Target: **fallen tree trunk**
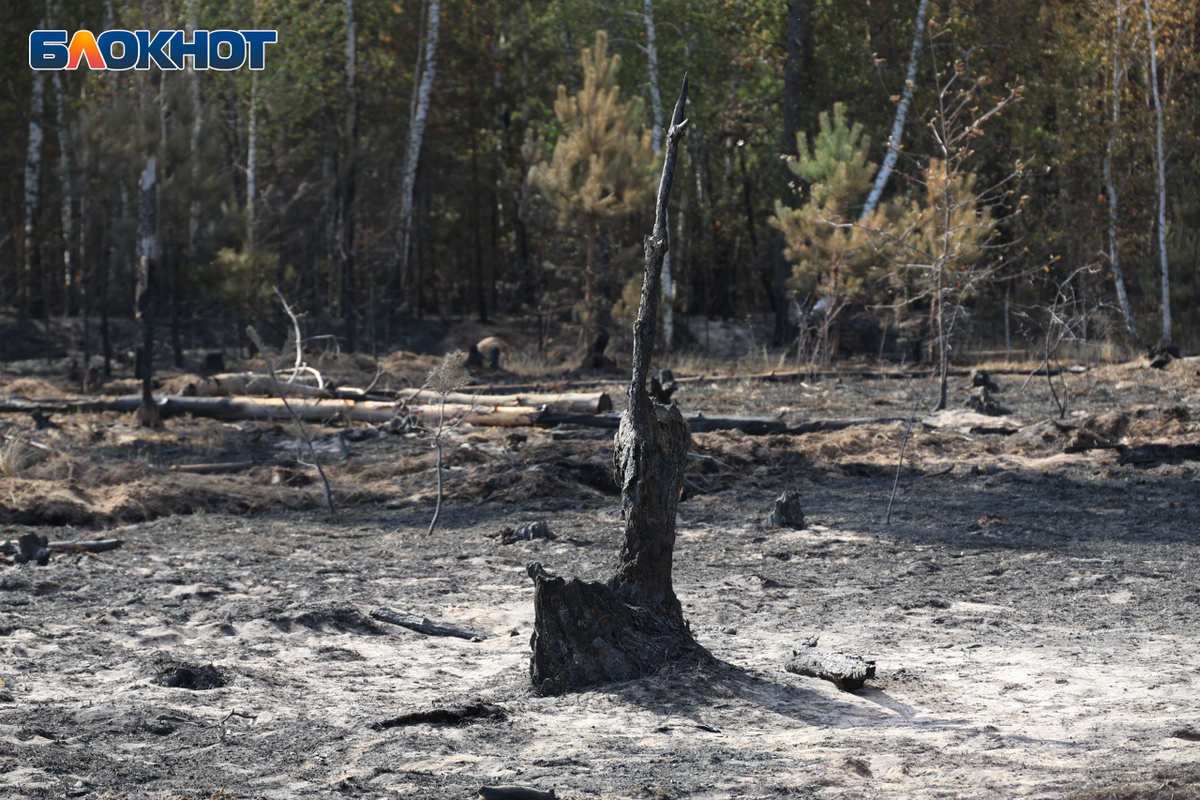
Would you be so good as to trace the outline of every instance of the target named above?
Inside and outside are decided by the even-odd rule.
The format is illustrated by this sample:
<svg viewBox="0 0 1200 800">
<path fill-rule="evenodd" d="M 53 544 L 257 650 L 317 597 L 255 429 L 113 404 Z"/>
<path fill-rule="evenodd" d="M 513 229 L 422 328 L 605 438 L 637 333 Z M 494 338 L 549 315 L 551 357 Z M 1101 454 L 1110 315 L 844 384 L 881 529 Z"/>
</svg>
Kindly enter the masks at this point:
<svg viewBox="0 0 1200 800">
<path fill-rule="evenodd" d="M 708 432 L 720 430 L 739 430 L 750 435 L 762 435 L 772 433 L 788 433 L 789 429 L 783 421 L 774 417 L 734 416 L 721 416 L 709 417 L 702 415 L 696 415 L 685 419 L 692 432 Z M 583 414 L 541 413 L 535 424 L 541 427 L 553 427 L 557 425 L 572 424 L 587 427 L 618 429 L 622 414 L 591 415 Z"/>
<path fill-rule="evenodd" d="M 542 407 L 555 413 L 603 414 L 613 409 L 612 399 L 606 392 L 587 392 L 534 393 L 520 392 L 513 394 L 474 394 L 467 392 L 451 392 L 445 398 L 448 403 L 505 406 L 521 406 Z M 437 392 L 426 389 L 404 389 L 397 393 L 398 399 L 429 404 L 440 402 L 440 396 Z"/>
<path fill-rule="evenodd" d="M 243 472 L 256 467 L 295 467 L 297 462 L 276 460 L 268 461 L 251 461 L 195 463 L 189 464 L 175 464 L 167 468 L 171 471 L 192 474 L 233 474 Z"/>
<path fill-rule="evenodd" d="M 875 424 L 886 425 L 906 422 L 906 418 L 857 418 L 844 420 L 828 419 L 818 419 L 790 426 L 777 417 L 731 416 L 712 416 L 697 415 L 685 418 L 693 433 L 727 430 L 738 430 L 749 435 L 784 434 L 801 434 L 819 432 L 837 431 L 859 426 Z M 570 424 L 587 427 L 617 429 L 620 419 L 620 414 L 594 415 L 576 414 L 542 413 L 538 417 L 535 424 L 541 427 L 550 427 Z"/>
<path fill-rule="evenodd" d="M 613 404 L 610 396 L 604 392 L 542 392 L 516 391 L 512 393 L 491 393 L 449 392 L 445 398 L 446 402 L 465 405 L 488 406 L 522 406 L 541 407 L 561 413 L 605 413 L 612 410 Z M 276 387 L 270 376 L 258 373 L 225 373 L 183 384 L 178 393 L 179 397 L 272 397 L 278 394 Z M 365 399 L 363 390 L 348 386 L 333 389 L 310 385 L 306 376 L 300 376 L 306 382 L 279 382 L 279 388 L 290 395 L 327 399 L 332 398 L 355 400 Z M 428 389 L 402 389 L 385 395 L 411 403 L 430 404 L 441 403 L 442 397 L 438 392 Z"/>
<path fill-rule="evenodd" d="M 276 385 L 269 375 L 258 373 L 223 373 L 185 383 L 179 389 L 178 396 L 186 397 L 277 396 Z M 307 383 L 316 380 L 307 376 L 302 376 L 298 379 L 306 382 L 279 380 L 278 385 L 285 393 L 311 397 L 326 398 L 334 396 L 332 391 Z"/>
<path fill-rule="evenodd" d="M 442 409 L 440 405 L 409 406 L 405 403 L 339 399 L 322 399 L 293 402 L 290 409 L 303 421 L 320 423 L 338 419 L 359 422 L 386 423 L 398 415 L 406 415 L 422 424 L 436 424 Z M 287 419 L 291 416 L 280 398 L 212 397 L 171 397 L 157 400 L 157 407 L 162 418 L 187 414 L 194 416 L 224 420 L 261 420 Z M 141 396 L 126 396 L 112 399 L 75 401 L 14 401 L 0 402 L 0 413 L 29 413 L 36 409 L 66 413 L 133 412 L 141 406 Z M 465 416 L 465 423 L 484 426 L 527 426 L 535 424 L 539 409 L 522 406 L 475 406 L 446 403 L 444 411 L 448 419 Z"/>
<path fill-rule="evenodd" d="M 110 539 L 108 540 L 86 541 L 64 541 L 50 542 L 45 545 L 46 549 L 58 552 L 104 552 L 119 548 L 123 545 L 123 540 Z M 0 542 L 0 554 L 14 555 L 19 552 L 18 544 L 11 540 Z"/>
<path fill-rule="evenodd" d="M 803 380 L 809 378 L 856 378 L 874 380 L 908 380 L 928 378 L 936 373 L 932 370 L 823 370 L 819 371 L 783 370 L 760 373 L 676 376 L 675 381 L 679 384 L 703 383 L 707 382 L 720 383 L 742 381 L 782 382 Z M 549 383 L 523 384 L 492 384 L 475 387 L 480 391 L 490 395 L 505 395 L 526 392 L 546 392 L 557 389 L 565 391 L 620 385 L 623 381 L 612 379 L 584 379 Z M 1032 372 L 1027 369 L 1004 368 L 988 370 L 990 375 L 1006 375 L 1029 376 Z M 1060 368 L 1049 368 L 1050 376 L 1057 376 L 1063 373 L 1076 374 L 1084 373 L 1088 369 L 1079 365 Z M 962 369 L 951 369 L 947 374 L 952 377 L 969 377 L 974 370 Z M 1044 366 L 1032 371 L 1033 376 L 1044 376 L 1047 370 Z"/>
</svg>

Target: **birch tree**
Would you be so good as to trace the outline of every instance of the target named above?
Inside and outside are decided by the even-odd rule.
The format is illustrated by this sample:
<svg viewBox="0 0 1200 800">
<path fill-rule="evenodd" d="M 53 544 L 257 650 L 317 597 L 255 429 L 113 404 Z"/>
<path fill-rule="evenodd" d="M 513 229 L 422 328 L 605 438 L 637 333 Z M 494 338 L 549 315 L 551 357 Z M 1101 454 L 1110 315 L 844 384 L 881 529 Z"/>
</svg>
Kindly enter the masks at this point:
<svg viewBox="0 0 1200 800">
<path fill-rule="evenodd" d="M 62 307 L 63 315 L 68 316 L 71 311 L 74 283 L 72 257 L 73 233 L 74 227 L 72 210 L 73 186 L 68 153 L 68 127 L 66 122 L 61 72 L 57 71 L 53 73 L 56 108 L 56 123 L 59 148 L 58 174 L 61 190 L 60 216 L 62 231 L 62 271 L 59 285 L 63 292 Z"/>
<path fill-rule="evenodd" d="M 395 271 L 399 287 L 399 300 L 404 303 L 407 291 L 407 277 L 413 225 L 413 198 L 419 160 L 431 92 L 435 73 L 440 14 L 440 0 L 427 0 L 425 40 L 423 49 L 418 59 L 418 68 L 415 72 L 415 89 L 412 98 L 409 129 L 402 169 L 399 217 L 395 257 L 396 261 Z"/>
<path fill-rule="evenodd" d="M 1103 174 L 1105 189 L 1108 200 L 1108 227 L 1109 261 L 1120 308 L 1132 340 L 1136 343 L 1140 342 L 1140 337 L 1131 311 L 1119 258 L 1118 217 L 1119 196 L 1113 177 L 1112 168 L 1114 151 L 1118 140 L 1121 122 L 1121 86 L 1123 74 L 1121 56 L 1124 7 L 1123 0 L 1116 0 L 1115 23 L 1112 52 L 1112 61 L 1110 126 L 1103 163 Z"/>
<path fill-rule="evenodd" d="M 860 216 L 860 221 L 864 221 L 871 215 L 879 201 L 892 171 L 895 167 L 901 148 L 902 136 L 907 114 L 912 101 L 921 47 L 924 35 L 925 21 L 929 0 L 920 0 L 916 17 L 914 34 L 905 82 L 897 109 L 887 146 L 887 151 Z"/>
<path fill-rule="evenodd" d="M 1163 111 L 1159 88 L 1155 30 L 1150 0 L 1144 0 L 1148 40 L 1150 81 L 1156 120 L 1154 153 L 1155 157 L 1157 201 L 1157 235 L 1161 274 L 1162 342 L 1164 346 L 1171 344 L 1170 282 L 1169 277 L 1167 246 L 1165 160 Z"/>
<path fill-rule="evenodd" d="M 17 282 L 18 300 L 23 312 L 28 314 L 32 305 L 34 280 L 34 258 L 36 225 L 39 203 L 39 191 L 41 172 L 43 133 L 41 122 L 44 106 L 44 73 L 40 71 L 33 72 L 24 178 L 24 216 L 21 271 Z"/>
<path fill-rule="evenodd" d="M 641 15 L 646 31 L 646 44 L 643 49 L 647 57 L 647 75 L 650 94 L 652 118 L 651 140 L 654 151 L 661 154 L 662 150 L 663 117 L 659 82 L 658 53 L 656 39 L 656 28 L 653 12 L 653 0 L 644 0 L 644 9 Z M 675 290 L 672 278 L 670 249 L 664 255 L 661 277 L 662 287 L 663 327 L 662 346 L 664 351 L 669 350 L 673 339 L 673 305 L 675 297 Z M 669 214 L 667 228 L 669 232 Z"/>
<path fill-rule="evenodd" d="M 142 427 L 162 427 L 162 419 L 152 395 L 153 328 L 150 311 L 153 274 L 159 254 L 158 237 L 158 212 L 156 159 L 150 156 L 141 175 L 138 209 L 137 238 L 137 277 L 135 297 L 135 318 L 141 327 L 142 339 L 139 347 L 137 360 L 142 387 L 142 402 L 135 417 Z"/>
</svg>

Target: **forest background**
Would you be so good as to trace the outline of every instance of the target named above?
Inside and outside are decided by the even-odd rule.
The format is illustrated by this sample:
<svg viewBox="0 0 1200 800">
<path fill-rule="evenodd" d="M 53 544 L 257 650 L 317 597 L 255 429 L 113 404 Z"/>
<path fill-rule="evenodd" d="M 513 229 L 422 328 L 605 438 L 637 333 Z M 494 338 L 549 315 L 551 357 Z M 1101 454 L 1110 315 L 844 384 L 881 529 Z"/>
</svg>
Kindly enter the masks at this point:
<svg viewBox="0 0 1200 800">
<path fill-rule="evenodd" d="M 346 349 L 386 353 L 423 319 L 515 320 L 537 332 L 564 326 L 586 341 L 598 327 L 626 327 L 636 306 L 643 237 L 650 225 L 664 102 L 690 74 L 689 123 L 672 194 L 667 313 L 705 319 L 766 320 L 774 345 L 791 344 L 820 327 L 825 358 L 850 350 L 828 323 L 891 332 L 866 350 L 932 357 L 943 324 L 976 347 L 1039 348 L 1052 337 L 1120 346 L 1200 341 L 1199 3 L 1185 0 L 792 0 L 540 0 L 489 2 L 466 0 L 233 0 L 3 0 L 0 36 L 0 305 L 11 320 L 81 318 L 80 350 L 109 364 L 109 319 L 134 316 L 140 254 L 149 256 L 149 309 L 179 365 L 188 346 L 241 346 L 248 321 L 285 335 L 276 287 L 316 330 L 335 334 Z M 36 29 L 275 29 L 264 70 L 33 71 L 27 64 L 29 33 Z M 138 247 L 141 180 L 152 157 L 157 190 L 152 240 Z"/>
</svg>

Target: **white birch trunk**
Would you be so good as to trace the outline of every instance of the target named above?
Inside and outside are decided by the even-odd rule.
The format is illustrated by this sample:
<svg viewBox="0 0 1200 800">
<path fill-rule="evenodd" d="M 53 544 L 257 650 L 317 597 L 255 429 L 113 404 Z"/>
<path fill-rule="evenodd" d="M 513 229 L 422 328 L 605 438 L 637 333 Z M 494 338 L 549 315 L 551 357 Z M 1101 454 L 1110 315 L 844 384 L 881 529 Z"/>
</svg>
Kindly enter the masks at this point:
<svg viewBox="0 0 1200 800">
<path fill-rule="evenodd" d="M 656 152 L 661 152 L 663 123 L 661 96 L 659 86 L 658 56 L 656 42 L 656 29 L 653 14 L 652 0 L 644 0 L 644 9 L 643 18 L 646 30 L 646 48 L 649 86 L 653 119 L 652 124 L 652 146 Z M 664 253 L 661 280 L 663 319 L 663 334 L 660 344 L 664 352 L 669 351 L 673 341 L 673 305 L 675 297 L 675 290 L 672 278 L 670 248 Z"/>
<path fill-rule="evenodd" d="M 59 158 L 58 171 L 61 189 L 62 263 L 63 316 L 70 316 L 74 287 L 72 258 L 73 228 L 72 202 L 73 194 L 73 187 L 68 156 L 68 133 L 66 123 L 61 72 L 57 71 L 53 73 L 56 104 L 56 122 L 59 147 Z"/>
<path fill-rule="evenodd" d="M 1123 31 L 1123 18 L 1124 6 L 1122 0 L 1117 0 L 1113 55 L 1111 125 L 1103 165 L 1103 176 L 1108 202 L 1109 226 L 1108 230 L 1110 263 L 1119 304 L 1132 340 L 1140 344 L 1140 337 L 1130 307 L 1119 259 L 1118 216 L 1119 197 L 1112 176 L 1112 161 L 1120 126 L 1121 101 L 1120 88 L 1122 79 L 1121 58 L 1121 39 Z"/>
<path fill-rule="evenodd" d="M 35 222 L 38 210 L 43 138 L 41 122 L 44 105 L 44 72 L 35 71 L 33 77 L 24 182 L 24 222 L 22 246 L 23 257 L 22 272 L 17 281 L 19 294 L 32 291 Z M 28 307 L 28 297 L 21 297 L 19 301 Z"/>
<path fill-rule="evenodd" d="M 1155 152 L 1158 204 L 1157 224 L 1161 274 L 1162 332 L 1162 345 L 1169 345 L 1171 340 L 1170 284 L 1166 243 L 1166 196 L 1164 136 L 1164 120 L 1157 73 L 1158 65 L 1156 51 L 1156 44 L 1150 0 L 1145 0 L 1145 7 L 1148 37 L 1149 41 L 1150 71 L 1153 101 L 1156 114 L 1156 129 Z"/>
<path fill-rule="evenodd" d="M 153 330 L 151 318 L 151 303 L 152 275 L 159 255 L 157 233 L 158 227 L 156 158 L 149 157 L 141 177 L 138 210 L 137 253 L 137 279 L 135 295 L 135 318 L 141 327 L 142 337 L 138 353 L 140 373 L 142 384 L 142 402 L 137 414 L 138 423 L 144 427 L 161 427 L 161 420 L 152 396 L 152 374 Z"/>
<path fill-rule="evenodd" d="M 414 99 L 402 171 L 399 223 L 396 258 L 396 267 L 400 299 L 403 304 L 406 295 L 410 245 L 411 245 L 414 192 L 420 153 L 436 65 L 436 53 L 439 24 L 440 0 L 428 0 L 426 36 L 423 55 L 420 59 L 419 77 Z"/>
<path fill-rule="evenodd" d="M 928 0 L 920 0 L 916 18 L 914 34 L 906 78 L 900 103 L 898 105 L 887 147 L 887 152 L 865 204 L 860 219 L 864 220 L 873 212 L 879 201 L 889 178 L 897 162 L 901 147 L 902 134 L 908 110 L 912 101 L 918 65 L 918 59 L 924 34 Z"/>
</svg>

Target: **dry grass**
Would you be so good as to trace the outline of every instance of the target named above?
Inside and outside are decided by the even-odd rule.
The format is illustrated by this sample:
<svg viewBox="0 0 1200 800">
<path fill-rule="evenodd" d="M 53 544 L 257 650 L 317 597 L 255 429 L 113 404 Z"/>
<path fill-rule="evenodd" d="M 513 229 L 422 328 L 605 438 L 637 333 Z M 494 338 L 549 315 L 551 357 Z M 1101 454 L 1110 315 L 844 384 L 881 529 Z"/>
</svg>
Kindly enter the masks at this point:
<svg viewBox="0 0 1200 800">
<path fill-rule="evenodd" d="M 21 440 L 14 437 L 5 437 L 0 443 L 0 474 L 8 478 L 16 478 L 20 476 L 29 461 L 29 447 Z"/>
<path fill-rule="evenodd" d="M 798 366 L 794 353 L 789 355 L 788 351 L 772 350 L 761 346 L 749 352 L 735 362 L 722 358 L 715 358 L 701 351 L 693 350 L 672 352 L 661 358 L 664 366 L 674 371 L 677 375 L 754 374 L 800 369 L 807 365 Z"/>
<path fill-rule="evenodd" d="M 4 394 L 31 399 L 40 399 L 61 397 L 72 393 L 59 387 L 49 381 L 36 377 L 19 377 L 7 382 L 3 388 Z"/>
</svg>

